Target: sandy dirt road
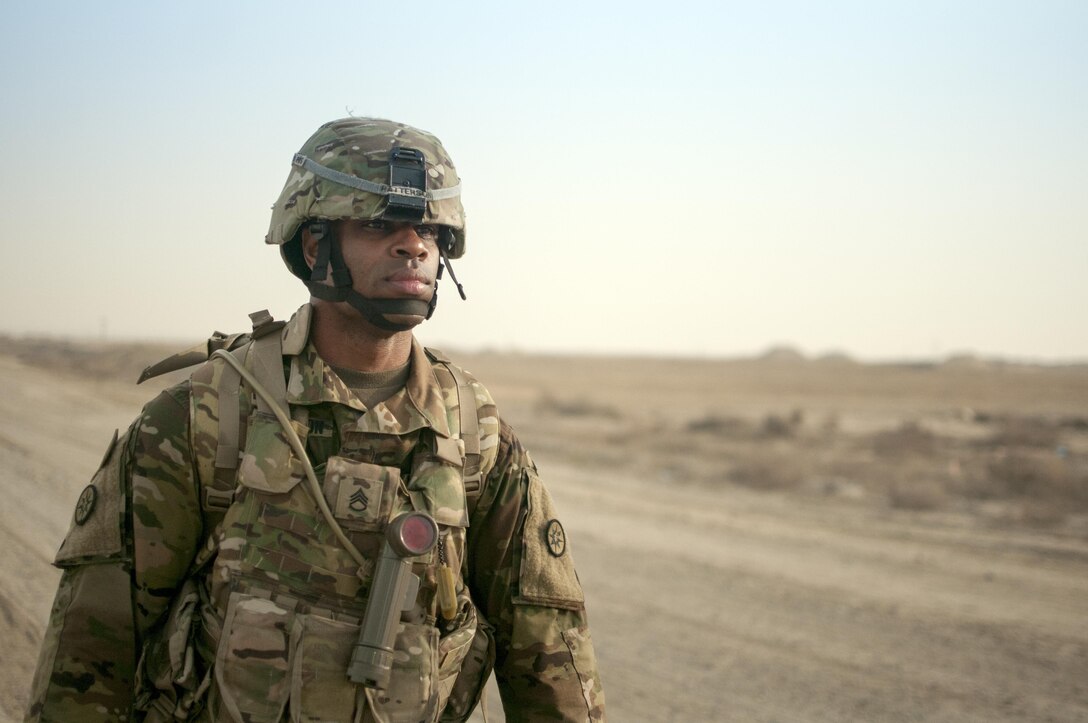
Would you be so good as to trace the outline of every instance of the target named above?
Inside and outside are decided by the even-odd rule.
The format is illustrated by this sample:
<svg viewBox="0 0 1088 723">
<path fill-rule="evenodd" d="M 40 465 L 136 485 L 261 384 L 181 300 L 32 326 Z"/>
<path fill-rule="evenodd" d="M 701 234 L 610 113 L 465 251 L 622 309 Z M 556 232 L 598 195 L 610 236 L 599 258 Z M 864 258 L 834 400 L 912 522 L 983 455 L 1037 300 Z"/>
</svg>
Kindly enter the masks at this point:
<svg viewBox="0 0 1088 723">
<path fill-rule="evenodd" d="M 1088 721 L 1088 540 L 1041 531 L 996 529 L 956 514 L 923 514 L 730 486 L 715 488 L 664 481 L 657 473 L 587 468 L 548 448 L 535 456 L 563 514 L 584 585 L 613 721 Z M 48 564 L 67 527 L 73 503 L 96 466 L 113 428 L 126 425 L 151 392 L 114 381 L 58 376 L 0 354 L 0 581 L 0 667 L 0 720 L 19 720 L 57 574 Z"/>
<path fill-rule="evenodd" d="M 0 720 L 21 720 L 34 664 L 59 572 L 49 565 L 68 527 L 75 500 L 97 467 L 114 428 L 127 426 L 149 393 L 125 384 L 56 376 L 0 355 L 0 514 L 0 614 L 0 640 L 4 653 L 0 660 Z"/>
<path fill-rule="evenodd" d="M 1088 556 L 1083 546 L 1047 542 L 1032 535 L 982 534 L 955 527 L 920 526 L 905 518 L 867 519 L 840 507 L 798 506 L 794 500 L 735 490 L 726 495 L 663 488 L 647 480 L 591 475 L 557 465 L 552 473 L 587 587 L 611 708 L 618 720 L 901 721 L 1088 720 Z"/>
</svg>

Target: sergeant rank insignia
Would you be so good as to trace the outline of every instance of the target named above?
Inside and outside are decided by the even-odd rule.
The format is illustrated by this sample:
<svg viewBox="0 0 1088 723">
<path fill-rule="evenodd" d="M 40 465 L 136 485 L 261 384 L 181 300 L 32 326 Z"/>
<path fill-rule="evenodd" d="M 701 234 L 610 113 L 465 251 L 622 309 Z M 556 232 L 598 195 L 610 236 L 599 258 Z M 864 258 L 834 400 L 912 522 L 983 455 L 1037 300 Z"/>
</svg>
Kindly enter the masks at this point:
<svg viewBox="0 0 1088 723">
<path fill-rule="evenodd" d="M 555 557 L 561 557 L 565 552 L 567 544 L 565 532 L 560 522 L 556 519 L 552 519 L 547 523 L 545 535 L 546 543 L 549 553 Z"/>
<path fill-rule="evenodd" d="M 351 495 L 349 502 L 348 508 L 357 513 L 363 513 L 369 508 L 369 501 L 363 491 L 358 489 Z"/>
</svg>

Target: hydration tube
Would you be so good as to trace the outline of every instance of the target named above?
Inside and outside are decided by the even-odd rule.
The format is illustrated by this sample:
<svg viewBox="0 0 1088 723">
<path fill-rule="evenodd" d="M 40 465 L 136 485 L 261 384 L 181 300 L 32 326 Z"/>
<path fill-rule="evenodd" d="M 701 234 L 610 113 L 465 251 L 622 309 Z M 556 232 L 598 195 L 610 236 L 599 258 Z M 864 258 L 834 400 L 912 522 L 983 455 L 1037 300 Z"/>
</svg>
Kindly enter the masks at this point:
<svg viewBox="0 0 1088 723">
<path fill-rule="evenodd" d="M 268 406 L 285 432 L 290 446 L 302 464 L 309 486 L 309 490 L 326 521 L 343 547 L 360 567 L 357 573 L 361 580 L 368 565 L 367 561 L 346 535 L 336 520 L 325 499 L 315 472 L 304 447 L 288 416 L 271 394 L 239 360 L 222 348 L 212 353 L 211 357 L 218 357 L 229 363 Z"/>
</svg>

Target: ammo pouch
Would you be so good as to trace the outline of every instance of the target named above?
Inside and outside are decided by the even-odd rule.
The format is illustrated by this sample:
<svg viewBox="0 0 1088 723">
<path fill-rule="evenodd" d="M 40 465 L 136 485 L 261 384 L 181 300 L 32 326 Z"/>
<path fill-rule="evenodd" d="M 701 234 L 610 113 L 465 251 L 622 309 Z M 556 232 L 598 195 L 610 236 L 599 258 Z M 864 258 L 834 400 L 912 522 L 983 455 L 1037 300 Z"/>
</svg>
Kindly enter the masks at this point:
<svg viewBox="0 0 1088 723">
<path fill-rule="evenodd" d="M 299 608 L 293 597 L 232 592 L 215 657 L 213 691 L 208 703 L 210 719 L 217 722 L 278 723 L 285 718 L 292 721 L 340 721 L 406 723 L 435 720 L 459 678 L 458 672 L 480 638 L 474 609 L 469 608 L 463 625 L 441 639 L 434 625 L 402 622 L 397 635 L 391 681 L 388 689 L 380 692 L 355 685 L 345 676 L 361 622 L 356 618 L 326 610 Z M 482 648 L 489 649 L 490 634 L 484 634 Z M 460 696 L 467 702 L 470 694 Z"/>
<path fill-rule="evenodd" d="M 495 644 L 492 628 L 482 616 L 478 616 L 476 630 L 468 645 L 467 652 L 455 677 L 451 676 L 440 684 L 449 686 L 447 703 L 440 720 L 446 722 L 460 722 L 466 720 L 479 703 L 486 683 L 491 674 L 495 660 Z"/>
<path fill-rule="evenodd" d="M 201 627 L 197 619 L 205 607 L 202 602 L 197 579 L 188 577 L 175 595 L 163 625 L 151 634 L 145 644 L 137 668 L 135 686 L 135 706 L 137 710 L 146 712 L 145 723 L 157 723 L 164 721 L 190 720 L 201 711 L 211 680 L 211 671 L 204 669 L 204 658 L 196 649 L 196 641 Z"/>
</svg>

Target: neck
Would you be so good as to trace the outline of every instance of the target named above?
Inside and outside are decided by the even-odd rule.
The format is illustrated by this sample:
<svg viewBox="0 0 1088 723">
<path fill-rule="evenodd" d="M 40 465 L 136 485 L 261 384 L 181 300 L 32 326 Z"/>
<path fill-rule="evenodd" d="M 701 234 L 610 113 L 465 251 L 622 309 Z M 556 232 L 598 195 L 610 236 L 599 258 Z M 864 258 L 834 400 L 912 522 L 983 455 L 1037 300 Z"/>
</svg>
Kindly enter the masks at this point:
<svg viewBox="0 0 1088 723">
<path fill-rule="evenodd" d="M 310 338 L 321 358 L 328 363 L 339 367 L 368 372 L 377 372 L 395 369 L 407 363 L 411 352 L 412 336 L 411 330 L 394 332 L 378 328 L 367 321 L 356 311 L 346 304 L 312 299 L 313 309 Z"/>
</svg>

